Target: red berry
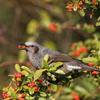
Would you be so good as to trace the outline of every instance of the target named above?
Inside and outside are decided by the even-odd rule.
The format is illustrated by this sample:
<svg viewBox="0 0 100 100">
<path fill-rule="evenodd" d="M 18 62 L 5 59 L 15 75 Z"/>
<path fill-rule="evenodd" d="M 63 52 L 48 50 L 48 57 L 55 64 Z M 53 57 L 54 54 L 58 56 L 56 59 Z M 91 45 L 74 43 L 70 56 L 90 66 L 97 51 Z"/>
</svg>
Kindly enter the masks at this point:
<svg viewBox="0 0 100 100">
<path fill-rule="evenodd" d="M 76 52 L 76 56 L 79 56 L 80 55 L 80 51 L 78 49 Z"/>
<path fill-rule="evenodd" d="M 76 56 L 76 52 L 73 52 L 72 55 L 75 56 Z"/>
<path fill-rule="evenodd" d="M 90 28 L 94 26 L 91 24 L 88 25 Z"/>
<path fill-rule="evenodd" d="M 29 82 L 28 87 L 31 87 L 31 83 L 30 84 Z"/>
<path fill-rule="evenodd" d="M 22 96 L 22 98 L 26 96 L 25 92 L 24 94 L 22 94 L 21 98 Z"/>
<path fill-rule="evenodd" d="M 92 12 L 90 12 L 89 15 L 94 15 L 94 13 Z"/>
<path fill-rule="evenodd" d="M 83 8 L 81 7 L 77 8 L 81 10 Z"/>
<path fill-rule="evenodd" d="M 30 83 L 29 82 L 28 87 L 32 88 L 34 85 L 34 83 Z"/>
<path fill-rule="evenodd" d="M 39 91 L 38 87 L 34 87 L 35 91 L 34 89 L 35 92 L 39 92 Z"/>
<path fill-rule="evenodd" d="M 35 85 L 35 81 L 31 81 L 33 82 L 30 84 Z"/>
<path fill-rule="evenodd" d="M 22 49 L 22 45 L 18 45 L 19 50 L 21 47 Z"/>
<path fill-rule="evenodd" d="M 76 47 L 77 46 L 73 45 L 72 44 L 71 49 L 75 49 Z"/>
<path fill-rule="evenodd" d="M 7 88 L 10 88 L 10 86 L 7 86 Z"/>
<path fill-rule="evenodd" d="M 26 66 L 31 66 L 31 63 L 30 62 L 26 62 Z"/>
<path fill-rule="evenodd" d="M 44 80 L 37 80 L 37 82 L 42 82 Z"/>
<path fill-rule="evenodd" d="M 87 52 L 87 48 L 84 46 L 82 46 L 81 49 L 82 52 Z"/>
<path fill-rule="evenodd" d="M 90 66 L 93 66 L 93 63 L 91 62 L 87 64 Z"/>
<path fill-rule="evenodd" d="M 74 10 L 70 9 L 68 11 L 72 12 Z"/>
<path fill-rule="evenodd" d="M 92 70 L 92 76 L 100 74 L 96 71 Z"/>
<path fill-rule="evenodd" d="M 72 95 L 74 100 L 80 100 L 80 97 L 74 92 L 72 92 L 71 95 Z"/>
<path fill-rule="evenodd" d="M 83 5 L 83 2 L 80 2 L 79 5 Z"/>
<path fill-rule="evenodd" d="M 49 27 L 49 29 L 55 32 L 57 32 L 56 23 L 57 22 L 52 22 Z"/>
</svg>

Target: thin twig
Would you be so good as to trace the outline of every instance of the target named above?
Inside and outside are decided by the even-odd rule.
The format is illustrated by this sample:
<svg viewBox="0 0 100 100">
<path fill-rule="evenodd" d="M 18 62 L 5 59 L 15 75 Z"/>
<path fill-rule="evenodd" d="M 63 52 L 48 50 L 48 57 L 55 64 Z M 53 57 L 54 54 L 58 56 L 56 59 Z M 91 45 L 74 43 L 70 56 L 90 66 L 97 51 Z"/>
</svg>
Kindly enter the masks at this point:
<svg viewBox="0 0 100 100">
<path fill-rule="evenodd" d="M 66 29 L 77 30 L 82 30 L 82 28 L 78 28 L 73 26 L 61 26 L 62 29 Z"/>
<path fill-rule="evenodd" d="M 19 64 L 23 64 L 21 62 L 15 61 L 7 61 L 9 62 L 4 62 L 0 64 L 0 67 L 2 67 L 15 64 L 18 63 Z"/>
</svg>

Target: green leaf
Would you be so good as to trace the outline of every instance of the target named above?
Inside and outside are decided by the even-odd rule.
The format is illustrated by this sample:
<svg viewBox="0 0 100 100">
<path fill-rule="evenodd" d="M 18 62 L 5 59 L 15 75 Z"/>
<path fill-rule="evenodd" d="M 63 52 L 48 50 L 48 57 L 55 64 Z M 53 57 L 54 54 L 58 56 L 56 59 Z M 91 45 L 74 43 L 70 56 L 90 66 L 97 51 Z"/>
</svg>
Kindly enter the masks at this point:
<svg viewBox="0 0 100 100">
<path fill-rule="evenodd" d="M 7 92 L 8 92 L 8 88 L 6 87 L 5 87 L 1 90 Z"/>
<path fill-rule="evenodd" d="M 22 73 L 22 75 L 28 76 L 30 74 L 25 70 L 23 70 Z"/>
<path fill-rule="evenodd" d="M 73 77 L 70 75 L 65 78 L 69 78 L 69 79 Z"/>
<path fill-rule="evenodd" d="M 9 98 L 3 99 L 6 100 L 10 100 L 10 96 Z"/>
<path fill-rule="evenodd" d="M 83 17 L 85 16 L 85 14 L 84 10 L 78 10 L 79 14 Z"/>
<path fill-rule="evenodd" d="M 85 0 L 85 3 L 90 4 L 91 4 L 91 1 L 89 0 Z"/>
<path fill-rule="evenodd" d="M 44 60 L 48 61 L 50 56 L 48 55 L 50 54 L 47 54 L 44 56 Z"/>
<path fill-rule="evenodd" d="M 54 67 L 58 68 L 59 67 L 64 64 L 62 62 L 58 62 L 54 64 Z"/>
<path fill-rule="evenodd" d="M 48 70 L 51 71 L 56 71 L 58 69 L 56 67 L 52 67 Z"/>
<path fill-rule="evenodd" d="M 26 30 L 28 34 L 33 35 L 34 34 L 35 35 L 38 29 L 39 25 L 39 23 L 35 20 L 32 19 L 29 23 L 28 22 L 27 29 Z"/>
<path fill-rule="evenodd" d="M 89 57 L 85 58 L 83 58 L 82 61 L 86 63 L 93 62 L 91 63 L 96 64 L 98 62 L 97 58 Z"/>
<path fill-rule="evenodd" d="M 34 88 L 29 88 L 29 92 L 30 94 L 34 94 Z"/>
<path fill-rule="evenodd" d="M 14 77 L 14 75 L 12 75 L 10 74 L 10 75 L 7 76 Z"/>
<path fill-rule="evenodd" d="M 62 62 L 58 62 L 53 65 L 55 66 L 50 67 L 49 71 L 56 71 L 59 66 L 63 65 L 63 63 Z"/>
<path fill-rule="evenodd" d="M 76 11 L 77 11 L 77 6 L 74 6 L 73 10 Z"/>
<path fill-rule="evenodd" d="M 52 78 L 52 81 L 56 81 L 57 79 L 56 78 Z"/>
<path fill-rule="evenodd" d="M 68 80 L 71 82 L 73 82 L 73 79 Z"/>
<path fill-rule="evenodd" d="M 100 21 L 100 15 L 97 19 L 97 21 Z"/>
<path fill-rule="evenodd" d="M 44 92 L 40 92 L 40 96 L 45 97 L 48 95 Z"/>
<path fill-rule="evenodd" d="M 96 22 L 96 26 L 100 26 L 100 21 L 98 22 Z"/>
<path fill-rule="evenodd" d="M 63 75 L 65 74 L 63 71 L 58 69 L 59 70 L 55 71 L 55 73 Z"/>
<path fill-rule="evenodd" d="M 94 78 L 94 81 L 97 86 L 100 85 L 98 83 L 98 79 L 96 78 Z"/>
<path fill-rule="evenodd" d="M 49 76 L 51 76 L 51 73 L 49 72 L 45 73 Z"/>
<path fill-rule="evenodd" d="M 81 93 L 81 94 L 90 95 L 88 91 L 84 88 L 80 86 L 76 86 L 75 89 L 77 91 Z"/>
<path fill-rule="evenodd" d="M 21 72 L 21 69 L 19 64 L 15 64 L 15 68 L 17 72 Z"/>
<path fill-rule="evenodd" d="M 56 92 L 57 90 L 57 85 L 52 83 L 51 85 L 52 91 Z"/>
<path fill-rule="evenodd" d="M 26 85 L 23 86 L 24 89 L 28 89 L 29 87 Z"/>
<path fill-rule="evenodd" d="M 20 67 L 30 73 L 32 73 L 30 69 L 29 68 L 25 66 L 22 66 Z"/>
<path fill-rule="evenodd" d="M 42 74 L 45 70 L 46 72 L 46 69 L 40 69 L 42 70 L 37 70 L 34 74 L 34 81 L 38 79 L 39 79 L 39 78 Z"/>
<path fill-rule="evenodd" d="M 48 100 L 46 98 L 40 97 L 39 96 L 38 100 Z"/>
<path fill-rule="evenodd" d="M 48 67 L 48 62 L 46 60 L 42 60 L 42 64 L 44 68 L 45 67 L 47 70 L 49 66 Z"/>
</svg>

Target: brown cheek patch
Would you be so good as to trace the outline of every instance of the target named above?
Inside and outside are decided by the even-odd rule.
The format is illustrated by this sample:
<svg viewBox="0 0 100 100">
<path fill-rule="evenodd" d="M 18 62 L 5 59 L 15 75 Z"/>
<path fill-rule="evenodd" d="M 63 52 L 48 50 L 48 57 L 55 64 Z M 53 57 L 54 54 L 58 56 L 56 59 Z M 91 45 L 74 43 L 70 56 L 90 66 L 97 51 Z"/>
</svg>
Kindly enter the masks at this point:
<svg viewBox="0 0 100 100">
<path fill-rule="evenodd" d="M 39 51 L 39 49 L 36 45 L 34 48 L 35 54 Z"/>
</svg>

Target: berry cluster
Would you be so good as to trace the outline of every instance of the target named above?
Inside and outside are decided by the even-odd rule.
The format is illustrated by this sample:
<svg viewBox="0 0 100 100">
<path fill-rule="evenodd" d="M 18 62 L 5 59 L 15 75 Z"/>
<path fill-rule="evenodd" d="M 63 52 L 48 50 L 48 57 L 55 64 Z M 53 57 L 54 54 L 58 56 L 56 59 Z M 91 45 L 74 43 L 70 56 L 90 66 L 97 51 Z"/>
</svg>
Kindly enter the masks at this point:
<svg viewBox="0 0 100 100">
<path fill-rule="evenodd" d="M 97 75 L 100 73 L 94 70 L 91 71 L 92 76 Z M 88 65 L 92 67 L 93 67 L 93 63 L 91 62 L 89 62 Z M 99 66 L 96 66 L 96 68 L 99 68 Z"/>
<path fill-rule="evenodd" d="M 25 100 L 26 95 L 27 94 L 23 93 L 24 94 L 18 93 L 18 98 L 19 96 L 18 100 Z"/>
<path fill-rule="evenodd" d="M 6 92 L 8 91 L 3 91 L 2 94 L 3 98 L 6 99 L 12 97 L 7 93 L 10 91 Z M 14 90 L 15 91 L 17 90 L 13 87 L 9 86 L 7 86 L 6 89 L 9 89 L 10 88 Z M 11 98 L 10 100 L 12 100 Z"/>
<path fill-rule="evenodd" d="M 50 30 L 56 32 L 57 32 L 56 22 L 52 22 L 49 27 Z"/>
<path fill-rule="evenodd" d="M 78 56 L 82 53 L 85 52 L 83 53 L 87 53 L 88 50 L 87 49 L 85 46 L 82 46 L 81 48 L 77 50 L 72 53 L 73 56 Z M 71 48 L 74 49 L 77 47 L 73 45 Z"/>
<path fill-rule="evenodd" d="M 17 73 L 19 74 L 15 73 L 14 72 L 15 80 L 20 80 L 18 79 L 22 78 L 22 73 L 21 72 Z"/>
<path fill-rule="evenodd" d="M 30 88 L 34 88 L 34 92 L 39 92 L 39 90 L 37 86 L 36 87 L 36 82 L 40 83 L 41 82 L 44 80 L 38 80 L 35 82 L 36 81 L 32 81 L 32 82 L 27 84 L 28 87 Z"/>
<path fill-rule="evenodd" d="M 11 96 L 6 93 L 8 92 L 3 91 L 2 94 L 3 98 L 5 99 L 10 97 Z"/>
<path fill-rule="evenodd" d="M 81 6 L 85 3 L 81 2 L 77 4 L 76 4 L 78 9 L 80 10 L 84 7 Z"/>
<path fill-rule="evenodd" d="M 80 100 L 80 97 L 74 92 L 71 93 L 71 94 L 73 98 L 73 100 Z"/>
<path fill-rule="evenodd" d="M 74 3 L 68 4 L 65 8 L 69 9 L 67 10 L 71 12 L 72 12 L 74 8 L 75 7 L 80 10 L 84 9 L 83 8 L 82 5 L 85 3 L 81 2 L 78 2 L 80 3 L 75 4 L 77 3 L 73 4 Z"/>
<path fill-rule="evenodd" d="M 96 0 L 92 0 L 93 5 L 98 5 L 98 2 Z"/>
<path fill-rule="evenodd" d="M 5 87 L 2 93 L 3 98 L 9 100 L 17 100 L 15 99 L 20 100 L 25 100 L 25 97 L 28 95 L 25 95 L 29 93 L 27 93 L 29 90 L 29 88 L 33 88 L 34 92 L 35 94 L 35 92 L 39 92 L 40 91 L 38 87 L 39 83 L 43 81 L 44 80 L 40 80 L 32 81 L 30 79 L 30 82 L 27 82 L 24 75 L 23 76 L 22 72 L 17 72 L 19 73 L 14 73 L 13 77 L 14 77 L 15 80 L 14 81 L 16 85 L 16 88 L 9 86 Z M 23 90 L 21 89 L 20 91 L 20 87 L 23 86 L 24 83 L 26 87 L 30 87 L 28 88 L 27 88 Z M 13 97 L 13 95 L 14 94 L 17 96 Z M 25 79 L 22 79 L 22 75 L 23 77 Z M 23 91 L 25 92 L 22 92 Z"/>
<path fill-rule="evenodd" d="M 92 76 L 97 75 L 100 73 L 98 72 L 93 70 L 91 71 L 92 75 Z"/>
<path fill-rule="evenodd" d="M 35 82 L 33 80 L 30 84 L 29 82 L 27 86 L 31 88 L 35 86 Z"/>
<path fill-rule="evenodd" d="M 72 12 L 74 7 L 73 4 L 70 4 L 65 7 L 66 8 L 68 9 L 68 11 Z"/>
</svg>

